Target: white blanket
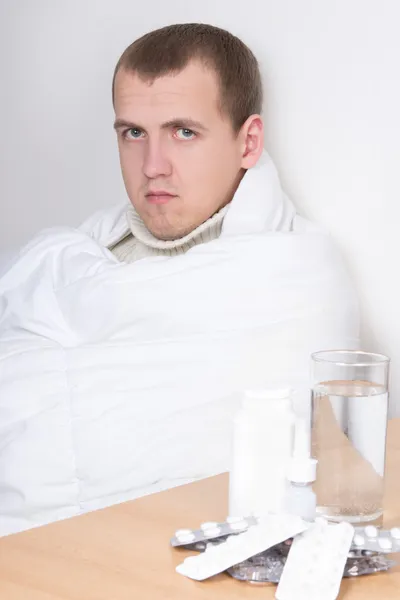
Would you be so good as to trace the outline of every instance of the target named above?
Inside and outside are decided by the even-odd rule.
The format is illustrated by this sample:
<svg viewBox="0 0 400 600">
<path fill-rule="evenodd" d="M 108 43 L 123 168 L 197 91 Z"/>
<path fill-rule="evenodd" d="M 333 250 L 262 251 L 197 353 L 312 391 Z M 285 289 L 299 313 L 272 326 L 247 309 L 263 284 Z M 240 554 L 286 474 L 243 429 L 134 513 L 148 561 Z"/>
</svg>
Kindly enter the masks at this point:
<svg viewBox="0 0 400 600">
<path fill-rule="evenodd" d="M 265 153 L 257 166 L 246 174 L 228 211 L 220 238 L 177 257 L 150 257 L 132 264 L 120 264 L 105 247 L 121 237 L 126 229 L 125 207 L 102 212 L 78 230 L 68 228 L 47 230 L 26 246 L 0 281 L 0 534 L 8 534 L 229 469 L 230 423 L 241 390 L 251 387 L 289 385 L 304 394 L 308 387 L 309 356 L 312 351 L 337 347 L 353 348 L 358 345 L 358 305 L 340 257 L 327 236 L 296 215 L 293 206 L 281 190 L 277 173 L 269 157 Z"/>
</svg>

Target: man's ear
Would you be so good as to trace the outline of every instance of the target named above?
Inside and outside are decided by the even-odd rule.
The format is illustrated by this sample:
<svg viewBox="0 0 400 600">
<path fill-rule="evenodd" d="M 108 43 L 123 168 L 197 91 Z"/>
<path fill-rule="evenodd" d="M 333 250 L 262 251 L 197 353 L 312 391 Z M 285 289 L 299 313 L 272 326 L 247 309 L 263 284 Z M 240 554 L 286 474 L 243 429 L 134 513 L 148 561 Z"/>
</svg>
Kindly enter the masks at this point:
<svg viewBox="0 0 400 600">
<path fill-rule="evenodd" d="M 264 149 L 264 128 L 263 121 L 260 115 L 251 115 L 242 126 L 240 133 L 242 140 L 242 162 L 241 167 L 247 170 L 254 166 L 258 161 Z"/>
</svg>

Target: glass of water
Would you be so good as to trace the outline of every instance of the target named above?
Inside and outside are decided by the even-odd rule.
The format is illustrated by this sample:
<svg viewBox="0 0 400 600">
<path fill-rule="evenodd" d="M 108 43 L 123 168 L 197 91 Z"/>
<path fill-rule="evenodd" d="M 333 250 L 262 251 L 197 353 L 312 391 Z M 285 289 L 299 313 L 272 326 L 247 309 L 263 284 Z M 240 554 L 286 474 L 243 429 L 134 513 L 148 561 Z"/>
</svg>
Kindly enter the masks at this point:
<svg viewBox="0 0 400 600">
<path fill-rule="evenodd" d="M 337 350 L 319 352 L 312 354 L 312 455 L 318 460 L 316 488 L 318 514 L 332 521 L 347 521 L 351 523 L 371 522 L 379 526 L 382 522 L 387 422 L 388 414 L 388 394 L 389 358 L 383 355 L 357 351 Z"/>
</svg>

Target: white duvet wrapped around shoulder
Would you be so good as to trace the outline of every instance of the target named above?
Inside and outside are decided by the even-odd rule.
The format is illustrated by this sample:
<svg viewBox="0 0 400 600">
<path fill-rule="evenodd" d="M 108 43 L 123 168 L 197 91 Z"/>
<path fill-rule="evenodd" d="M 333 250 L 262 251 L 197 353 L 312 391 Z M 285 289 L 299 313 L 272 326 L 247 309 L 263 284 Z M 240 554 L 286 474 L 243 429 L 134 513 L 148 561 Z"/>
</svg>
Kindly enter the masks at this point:
<svg viewBox="0 0 400 600">
<path fill-rule="evenodd" d="M 288 385 L 303 391 L 308 388 L 309 353 L 325 348 L 354 347 L 358 345 L 358 319 L 356 299 L 341 260 L 329 237 L 298 217 L 280 187 L 278 177 L 270 159 L 265 153 L 258 165 L 246 174 L 231 204 L 219 239 L 193 248 L 182 256 L 146 258 L 132 264 L 120 264 L 106 248 L 126 230 L 125 209 L 117 208 L 99 215 L 79 230 L 66 228 L 45 231 L 28 245 L 0 281 L 0 534 L 7 534 L 95 509 L 229 469 L 230 425 L 240 391 L 250 387 Z"/>
</svg>

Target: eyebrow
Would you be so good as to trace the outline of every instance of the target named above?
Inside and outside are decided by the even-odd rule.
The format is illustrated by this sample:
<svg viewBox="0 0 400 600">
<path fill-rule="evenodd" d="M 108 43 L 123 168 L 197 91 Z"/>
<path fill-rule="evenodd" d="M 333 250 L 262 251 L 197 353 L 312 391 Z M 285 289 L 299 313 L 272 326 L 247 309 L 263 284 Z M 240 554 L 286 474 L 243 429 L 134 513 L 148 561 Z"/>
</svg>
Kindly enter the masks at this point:
<svg viewBox="0 0 400 600">
<path fill-rule="evenodd" d="M 161 127 L 163 129 L 168 129 L 172 127 L 180 128 L 193 129 L 198 129 L 205 132 L 209 130 L 202 124 L 198 121 L 188 118 L 175 118 L 162 124 Z M 137 129 L 143 130 L 144 128 L 137 124 L 123 119 L 116 119 L 114 125 L 114 129 L 117 130 L 122 128 Z"/>
</svg>

